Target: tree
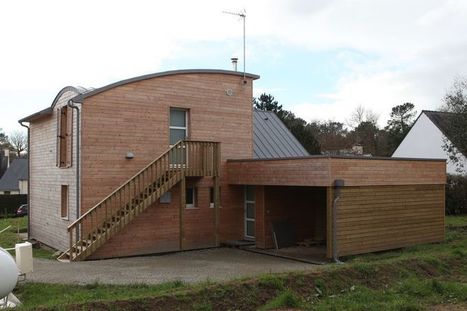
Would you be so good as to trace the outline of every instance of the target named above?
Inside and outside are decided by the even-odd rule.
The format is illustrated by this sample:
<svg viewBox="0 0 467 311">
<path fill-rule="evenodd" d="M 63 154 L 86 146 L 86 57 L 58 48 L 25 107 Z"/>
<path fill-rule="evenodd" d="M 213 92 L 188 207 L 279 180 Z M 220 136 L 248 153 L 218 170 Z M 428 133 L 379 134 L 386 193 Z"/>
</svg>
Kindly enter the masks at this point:
<svg viewBox="0 0 467 311">
<path fill-rule="evenodd" d="M 390 151 L 393 152 L 397 148 L 404 138 L 410 129 L 413 123 L 416 113 L 414 104 L 407 102 L 406 103 L 393 107 L 391 112 L 390 117 L 385 128 L 387 132 L 388 138 L 388 143 Z"/>
<path fill-rule="evenodd" d="M 352 113 L 350 117 L 347 121 L 347 125 L 351 128 L 355 129 L 357 127 L 363 122 L 371 122 L 375 124 L 376 124 L 379 118 L 379 117 L 376 113 L 369 109 L 367 109 L 361 105 L 358 105 Z"/>
<path fill-rule="evenodd" d="M 459 171 L 463 169 L 463 164 L 461 160 L 461 154 L 467 157 L 467 80 L 458 80 L 455 81 L 451 90 L 444 96 L 444 105 L 443 110 L 447 112 L 451 112 L 447 129 L 449 140 L 445 140 L 443 148 L 448 152 L 451 161 L 456 164 Z"/>
<path fill-rule="evenodd" d="M 9 145 L 8 136 L 4 133 L 2 129 L 0 127 L 0 148 L 2 152 L 4 148 L 9 147 Z"/>
<path fill-rule="evenodd" d="M 255 109 L 266 111 L 272 111 L 274 112 L 282 119 L 284 112 L 283 108 L 282 110 L 282 105 L 279 105 L 278 101 L 270 94 L 263 93 L 258 97 L 260 98 L 253 98 L 253 104 Z"/>
<path fill-rule="evenodd" d="M 16 130 L 11 133 L 10 134 L 8 139 L 9 143 L 13 148 L 17 154 L 17 157 L 20 157 L 22 152 L 27 150 L 27 136 L 24 132 Z"/>
<path fill-rule="evenodd" d="M 314 136 L 318 141 L 320 145 L 322 151 L 336 151 L 347 148 L 351 145 L 348 141 L 348 132 L 343 123 L 339 122 L 331 121 L 314 121 L 308 124 Z"/>
</svg>

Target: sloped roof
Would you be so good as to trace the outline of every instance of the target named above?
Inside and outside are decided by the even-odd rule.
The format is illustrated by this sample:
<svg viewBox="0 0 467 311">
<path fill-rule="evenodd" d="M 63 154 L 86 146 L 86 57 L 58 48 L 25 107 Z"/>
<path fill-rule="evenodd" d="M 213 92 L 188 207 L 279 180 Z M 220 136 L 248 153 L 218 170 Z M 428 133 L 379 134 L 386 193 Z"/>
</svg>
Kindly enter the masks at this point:
<svg viewBox="0 0 467 311">
<path fill-rule="evenodd" d="M 450 124 L 452 123 L 453 119 L 456 115 L 455 113 L 436 111 L 423 110 L 422 113 L 424 113 L 433 123 L 443 134 L 444 136 L 452 142 L 452 137 L 451 139 L 452 134 L 450 131 Z"/>
<path fill-rule="evenodd" d="M 274 112 L 257 110 L 255 108 L 253 115 L 254 145 L 254 158 L 259 159 L 297 157 L 309 156 L 309 154 L 306 150 L 287 128 Z"/>
<path fill-rule="evenodd" d="M 11 162 L 9 167 L 4 174 L 0 180 L 0 191 L 8 191 L 19 190 L 19 180 L 28 180 L 28 159 L 16 159 Z"/>
</svg>

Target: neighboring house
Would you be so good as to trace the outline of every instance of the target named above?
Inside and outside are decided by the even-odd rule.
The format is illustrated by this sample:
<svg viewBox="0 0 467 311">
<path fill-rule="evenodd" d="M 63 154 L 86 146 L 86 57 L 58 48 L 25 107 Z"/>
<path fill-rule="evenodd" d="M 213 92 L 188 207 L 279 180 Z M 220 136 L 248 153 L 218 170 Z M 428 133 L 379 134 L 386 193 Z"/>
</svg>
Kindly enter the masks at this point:
<svg viewBox="0 0 467 311">
<path fill-rule="evenodd" d="M 62 260 L 96 259 L 215 247 L 226 241 L 250 240 L 259 248 L 270 248 L 283 237 L 277 228 L 287 221 L 292 228 L 296 241 L 311 240 L 324 242 L 323 251 L 328 257 L 361 253 L 401 247 L 421 243 L 444 240 L 444 201 L 445 161 L 356 157 L 310 156 L 274 113 L 254 110 L 252 106 L 253 83 L 259 76 L 224 70 L 180 70 L 153 74 L 125 80 L 92 90 L 70 87 L 62 89 L 49 107 L 23 119 L 19 123 L 30 123 L 30 236 L 63 252 Z"/>
<path fill-rule="evenodd" d="M 26 194 L 28 194 L 28 159 L 14 159 L 0 180 L 0 195 Z"/>
<path fill-rule="evenodd" d="M 394 157 L 423 158 L 442 159 L 448 159 L 447 164 L 447 173 L 452 174 L 467 173 L 467 155 L 459 154 L 460 161 L 464 164 L 464 168 L 458 171 L 455 163 L 449 160 L 449 154 L 442 148 L 445 142 L 451 142 L 448 128 L 449 122 L 453 115 L 452 113 L 445 112 L 431 111 L 423 110 L 416 120 L 408 133 L 392 155 Z"/>
</svg>

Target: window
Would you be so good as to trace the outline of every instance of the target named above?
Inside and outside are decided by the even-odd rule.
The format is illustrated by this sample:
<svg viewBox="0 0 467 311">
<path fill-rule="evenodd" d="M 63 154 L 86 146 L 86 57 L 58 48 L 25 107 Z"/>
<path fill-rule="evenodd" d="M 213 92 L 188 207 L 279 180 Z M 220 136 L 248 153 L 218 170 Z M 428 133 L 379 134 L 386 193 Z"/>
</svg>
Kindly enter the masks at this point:
<svg viewBox="0 0 467 311">
<path fill-rule="evenodd" d="M 163 194 L 160 198 L 160 203 L 164 204 L 168 204 L 171 203 L 171 192 L 167 192 Z"/>
<path fill-rule="evenodd" d="M 214 208 L 215 197 L 214 196 L 214 187 L 210 187 L 209 190 L 210 204 L 210 208 Z M 219 188 L 219 208 L 221 208 L 221 188 Z"/>
<path fill-rule="evenodd" d="M 61 217 L 64 219 L 68 219 L 68 206 L 69 200 L 68 185 L 62 185 L 61 188 Z"/>
<path fill-rule="evenodd" d="M 170 108 L 170 127 L 169 125 L 170 131 L 169 144 L 172 145 L 176 144 L 178 141 L 186 139 L 188 135 L 187 118 L 187 110 L 180 109 L 174 108 Z"/>
<path fill-rule="evenodd" d="M 209 188 L 210 202 L 210 208 L 213 208 L 214 206 L 214 188 L 212 187 Z"/>
<path fill-rule="evenodd" d="M 186 199 L 185 197 L 186 203 L 186 208 L 192 208 L 196 207 L 196 188 L 192 187 L 187 187 L 186 190 Z"/>
<path fill-rule="evenodd" d="M 61 168 L 71 167 L 72 157 L 72 121 L 73 115 L 72 110 L 69 106 L 65 106 L 58 109 L 57 120 L 57 166 Z"/>
</svg>

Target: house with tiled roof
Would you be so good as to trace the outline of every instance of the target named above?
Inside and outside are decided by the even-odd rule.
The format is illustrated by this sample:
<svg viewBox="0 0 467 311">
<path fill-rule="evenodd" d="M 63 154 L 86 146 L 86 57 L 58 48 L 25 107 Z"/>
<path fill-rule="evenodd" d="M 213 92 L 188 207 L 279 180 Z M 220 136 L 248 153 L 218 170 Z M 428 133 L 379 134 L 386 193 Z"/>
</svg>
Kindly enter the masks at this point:
<svg viewBox="0 0 467 311">
<path fill-rule="evenodd" d="M 463 164 L 463 168 L 461 168 L 450 160 L 448 152 L 443 147 L 446 143 L 451 143 L 450 136 L 449 125 L 454 115 L 453 113 L 436 111 L 431 111 L 423 110 L 414 123 L 411 129 L 392 155 L 394 157 L 445 159 L 447 160 L 446 170 L 448 174 L 467 174 L 467 155 L 459 150 L 458 157 Z"/>
<path fill-rule="evenodd" d="M 0 180 L 0 195 L 25 194 L 27 194 L 28 186 L 27 187 L 28 179 L 28 159 L 14 159 Z"/>
</svg>

